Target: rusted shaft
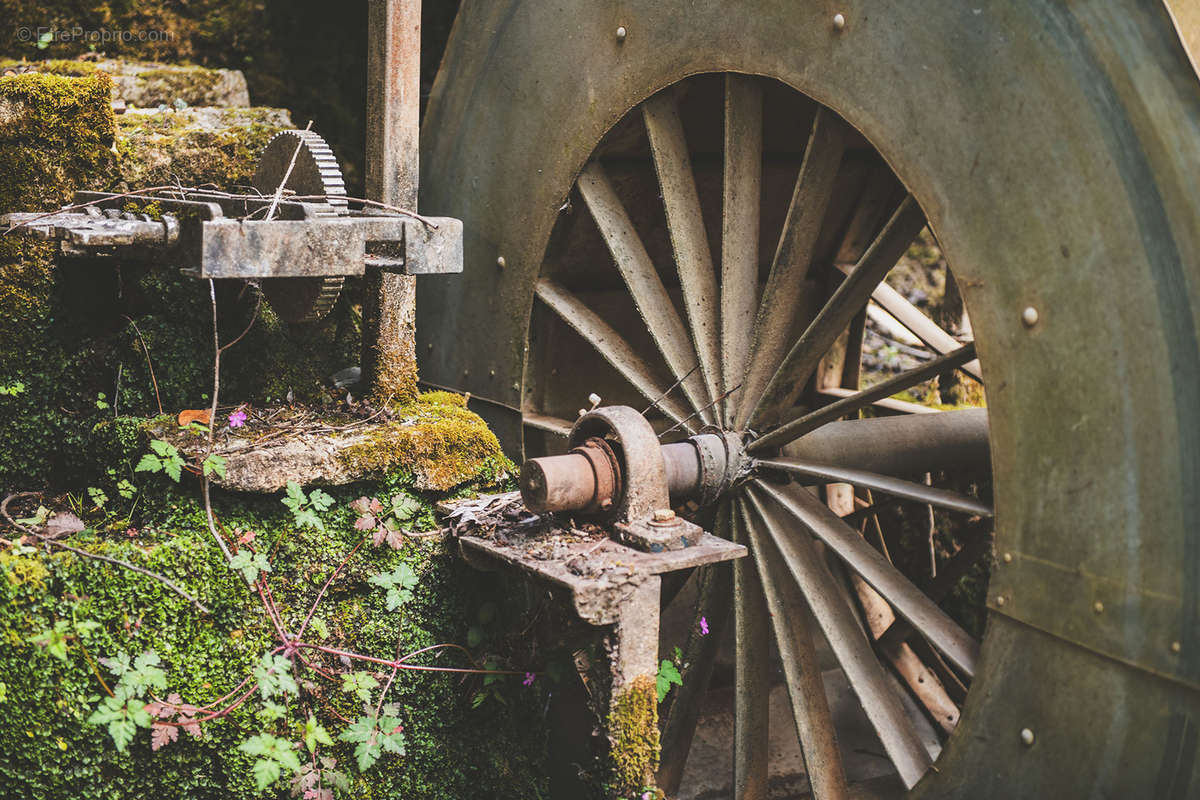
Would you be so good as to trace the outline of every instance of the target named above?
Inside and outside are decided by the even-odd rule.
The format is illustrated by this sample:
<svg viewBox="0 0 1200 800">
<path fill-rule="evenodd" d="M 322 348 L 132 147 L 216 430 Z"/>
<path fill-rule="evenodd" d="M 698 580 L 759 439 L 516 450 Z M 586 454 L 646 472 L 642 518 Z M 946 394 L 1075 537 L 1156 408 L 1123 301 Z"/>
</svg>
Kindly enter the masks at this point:
<svg viewBox="0 0 1200 800">
<path fill-rule="evenodd" d="M 520 476 L 521 497 L 527 508 L 534 512 L 601 511 L 608 509 L 620 493 L 620 469 L 613 451 L 601 439 L 589 439 L 585 444 L 564 455 L 530 459 L 523 465 Z"/>
</svg>

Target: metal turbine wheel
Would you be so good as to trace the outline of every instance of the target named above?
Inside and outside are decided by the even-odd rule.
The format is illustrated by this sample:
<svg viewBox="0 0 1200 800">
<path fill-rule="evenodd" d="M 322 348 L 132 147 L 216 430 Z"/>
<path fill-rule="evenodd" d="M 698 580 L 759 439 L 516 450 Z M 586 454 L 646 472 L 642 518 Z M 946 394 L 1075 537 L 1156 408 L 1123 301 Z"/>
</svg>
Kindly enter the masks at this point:
<svg viewBox="0 0 1200 800">
<path fill-rule="evenodd" d="M 819 672 L 814 639 L 825 640 L 905 786 L 913 786 L 931 765 L 929 747 L 889 679 L 888 665 L 908 681 L 946 732 L 959 720 L 959 706 L 906 640 L 914 631 L 938 650 L 937 664 L 947 680 L 964 689 L 975 670 L 979 645 L 875 546 L 814 495 L 782 479 L 789 475 L 808 485 L 835 484 L 950 510 L 977 517 L 992 517 L 988 502 L 904 479 L 916 473 L 966 469 L 986 478 L 989 473 L 986 410 L 857 420 L 859 410 L 957 368 L 980 375 L 972 343 L 961 344 L 882 281 L 925 226 L 925 217 L 876 154 L 832 112 L 767 79 L 729 74 L 701 76 L 659 92 L 618 123 L 583 170 L 571 198 L 578 211 L 559 220 L 537 288 L 526 374 L 526 425 L 552 434 L 568 426 L 569 400 L 583 387 L 644 406 L 663 432 L 726 431 L 728 476 L 684 489 L 719 533 L 749 547 L 752 561 L 734 563 L 732 593 L 703 592 L 694 617 L 717 621 L 732 604 L 735 645 L 733 784 L 737 797 L 766 796 L 772 653 L 777 651 L 812 787 L 817 798 L 846 796 L 847 779 Z M 859 356 L 868 302 L 882 303 L 946 353 L 869 389 L 859 390 Z M 679 787 L 716 647 L 698 648 L 681 693 L 668 707 L 660 782 L 672 796 Z M 803 391 L 841 336 L 840 355 L 833 395 Z M 963 547 L 950 586 L 990 551 L 985 530 L 973 530 L 986 546 Z M 664 448 L 669 473 L 711 438 L 710 434 Z M 825 566 L 813 536 L 840 558 L 855 576 L 853 584 Z M 780 128 L 809 125 L 795 152 L 780 148 Z M 908 624 L 908 633 L 879 645 L 888 627 Z M 862 468 L 885 459 L 893 468 L 888 475 Z M 780 209 L 764 209 L 790 184 Z M 720 244 L 710 249 L 709 219 Z M 875 624 L 866 632 L 859 613 Z"/>
<path fill-rule="evenodd" d="M 522 0 L 487 3 L 464 1 L 428 107 L 422 149 L 422 206 L 464 219 L 467 280 L 421 286 L 417 330 L 423 380 L 467 392 L 513 454 L 552 452 L 592 391 L 606 404 L 645 408 L 668 442 L 715 428 L 739 434 L 749 472 L 696 513 L 752 550 L 725 587 L 717 570 L 699 586 L 710 624 L 727 608 L 734 637 L 734 798 L 767 797 L 771 681 L 781 678 L 815 796 L 840 797 L 847 756 L 819 687 L 825 640 L 887 755 L 896 791 L 915 797 L 1188 796 L 1200 717 L 1200 639 L 1195 599 L 1200 580 L 1200 430 L 1192 419 L 1200 401 L 1199 213 L 1200 86 L 1163 8 L 1063 7 L 1023 0 L 983 10 L 921 0 L 903 11 L 873 0 L 844 10 L 752 2 L 731 16 L 727 4 L 674 0 L 628 8 L 574 1 L 553 12 Z M 980 648 L 936 602 L 945 588 L 915 583 L 861 535 L 862 513 L 844 511 L 803 487 L 849 484 L 876 506 L 896 497 L 983 520 L 964 529 L 963 561 L 986 557 L 989 498 L 964 492 L 959 474 L 990 467 L 997 559 L 987 592 L 987 633 Z M 975 342 L 957 341 L 889 294 L 883 278 L 924 224 L 935 232 L 969 308 Z M 941 356 L 929 369 L 861 390 L 852 364 L 829 353 L 856 351 L 867 301 L 877 303 Z M 988 372 L 988 409 L 896 416 L 893 393 L 951 369 L 979 375 L 972 343 Z M 927 710 L 915 710 L 895 656 L 904 640 L 938 676 L 960 717 L 938 756 Z M 664 710 L 663 786 L 680 781 L 706 676 L 691 673 Z M 860 610 L 874 593 L 895 618 L 882 636 Z M 946 485 L 923 485 L 925 471 L 950 476 Z M 720 657 L 700 652 L 691 672 Z"/>
<path fill-rule="evenodd" d="M 325 201 L 314 201 L 314 205 L 328 205 L 330 216 L 345 212 L 347 206 L 345 185 L 338 163 L 327 143 L 315 132 L 302 130 L 282 131 L 272 138 L 263 152 L 253 180 L 254 187 L 263 194 L 272 195 L 287 175 L 285 188 L 301 196 L 325 196 Z M 304 323 L 319 321 L 333 308 L 344 282 L 343 277 L 314 277 L 310 278 L 271 278 L 262 280 L 262 290 L 271 307 L 282 320 L 289 323 Z"/>
</svg>

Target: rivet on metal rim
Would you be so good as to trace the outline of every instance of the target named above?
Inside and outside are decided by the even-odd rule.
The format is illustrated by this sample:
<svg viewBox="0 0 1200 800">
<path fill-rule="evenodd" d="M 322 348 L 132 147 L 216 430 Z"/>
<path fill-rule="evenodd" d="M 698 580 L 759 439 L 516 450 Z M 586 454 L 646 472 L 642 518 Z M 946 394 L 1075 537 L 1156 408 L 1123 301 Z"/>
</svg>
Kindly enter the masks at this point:
<svg viewBox="0 0 1200 800">
<path fill-rule="evenodd" d="M 616 38 L 619 43 L 624 42 L 626 38 L 627 34 L 627 29 L 623 26 L 619 26 L 616 30 Z"/>
<path fill-rule="evenodd" d="M 1103 613 L 1104 609 L 1103 603 L 1099 601 L 1096 601 L 1093 606 L 1094 613 L 1099 614 Z"/>
<path fill-rule="evenodd" d="M 1003 606 L 1006 601 L 1005 597 L 1002 595 L 997 595 L 994 602 L 996 606 Z"/>
<path fill-rule="evenodd" d="M 1170 646 L 1171 652 L 1178 655 L 1181 651 L 1181 643 L 1178 641 L 1173 641 Z"/>
<path fill-rule="evenodd" d="M 497 257 L 496 262 L 497 266 L 501 269 L 504 269 L 506 266 L 506 261 L 505 257 L 501 255 Z"/>
<path fill-rule="evenodd" d="M 1024 309 L 1022 313 L 1022 322 L 1028 327 L 1034 326 L 1039 320 L 1039 313 L 1036 308 L 1029 306 Z"/>
<path fill-rule="evenodd" d="M 833 20 L 833 26 L 835 30 L 840 31 L 845 28 L 846 21 L 844 15 L 840 13 L 834 15 Z"/>
<path fill-rule="evenodd" d="M 1013 561 L 1013 557 L 1011 553 L 1005 552 L 1002 558 L 1005 563 L 1010 563 Z"/>
<path fill-rule="evenodd" d="M 1023 728 L 1020 733 L 1021 742 L 1027 747 L 1034 745 L 1035 737 L 1033 731 L 1028 728 Z"/>
</svg>

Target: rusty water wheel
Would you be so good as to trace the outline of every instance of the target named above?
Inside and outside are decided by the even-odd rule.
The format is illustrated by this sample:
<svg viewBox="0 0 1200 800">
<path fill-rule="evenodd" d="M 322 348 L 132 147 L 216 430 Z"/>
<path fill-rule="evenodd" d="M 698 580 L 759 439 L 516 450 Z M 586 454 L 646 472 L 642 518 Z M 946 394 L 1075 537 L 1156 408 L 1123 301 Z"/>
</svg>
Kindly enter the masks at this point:
<svg viewBox="0 0 1200 800">
<path fill-rule="evenodd" d="M 826 700 L 816 641 L 834 656 L 838 680 L 847 682 L 904 786 L 916 784 L 942 745 L 927 716 L 945 733 L 954 729 L 963 695 L 974 671 L 979 645 L 891 563 L 879 517 L 854 506 L 873 490 L 912 501 L 928 501 L 977 519 L 992 516 L 988 503 L 895 478 L 967 471 L 985 483 L 989 472 L 986 409 L 921 414 L 930 408 L 890 400 L 890 396 L 960 367 L 979 377 L 972 346 L 958 342 L 882 281 L 926 224 L 921 210 L 875 151 L 831 111 L 770 80 L 735 73 L 692 77 L 649 98 L 614 127 L 591 156 L 552 239 L 537 287 L 526 373 L 525 424 L 551 437 L 567 426 L 581 387 L 610 401 L 641 405 L 664 433 L 716 428 L 739 432 L 756 460 L 751 476 L 693 512 L 722 535 L 749 546 L 753 558 L 733 565 L 732 578 L 703 574 L 690 630 L 703 621 L 719 633 L 732 607 L 733 787 L 736 796 L 767 796 L 771 686 L 785 687 L 811 782 L 818 797 L 845 797 L 849 787 L 835 723 Z M 883 301 L 949 355 L 887 380 L 884 389 L 859 390 L 859 358 L 868 304 Z M 661 784 L 673 797 L 685 780 L 685 764 L 721 642 L 691 636 L 683 687 L 666 707 Z M 987 527 L 975 526 L 953 569 L 959 578 L 990 553 Z M 839 556 L 855 575 L 826 567 L 813 537 Z M 927 649 L 928 665 L 912 650 L 900 619 L 908 620 Z M 800 486 L 829 484 L 826 505 Z M 859 408 L 917 416 L 857 418 Z M 895 670 L 911 687 L 898 693 L 888 671 Z M 854 512 L 860 521 L 849 527 L 837 516 Z M 874 547 L 860 532 L 873 522 Z M 866 636 L 859 615 L 872 624 Z"/>
<path fill-rule="evenodd" d="M 752 550 L 725 585 L 719 573 L 699 577 L 697 616 L 717 625 L 727 608 L 733 633 L 731 797 L 787 796 L 808 788 L 773 784 L 768 749 L 772 713 L 793 729 L 816 798 L 878 794 L 930 797 L 1075 796 L 1086 791 L 1187 796 L 1200 714 L 1200 641 L 1194 597 L 1200 582 L 1200 430 L 1187 422 L 1200 400 L 1200 275 L 1183 254 L 1200 252 L 1200 188 L 1183 167 L 1200 159 L 1200 92 L 1164 11 L 1145 8 L 1121 28 L 1087 12 L 1010 9 L 1002 21 L 936 4 L 902 14 L 870 2 L 834 24 L 819 11 L 753 3 L 733 18 L 722 5 L 666 0 L 619 20 L 613 11 L 575 2 L 558 14 L 536 13 L 522 3 L 464 4 L 430 103 L 423 144 L 423 207 L 463 218 L 468 280 L 420 287 L 418 341 L 425 381 L 466 390 L 512 451 L 552 452 L 589 394 L 644 409 L 672 437 L 709 425 L 742 432 L 756 463 L 748 479 L 696 514 Z M 900 552 L 884 551 L 871 518 L 890 497 L 947 508 L 961 520 L 959 561 L 938 563 L 943 575 L 990 556 L 991 495 L 995 495 L 995 560 L 982 644 L 936 604 L 944 590 L 916 576 Z M 976 341 L 957 340 L 886 287 L 884 277 L 926 225 L 945 251 L 969 310 Z M 683 687 L 664 709 L 663 788 L 687 787 L 687 754 L 707 686 L 725 681 L 716 635 L 692 649 Z M 858 354 L 868 302 L 885 309 L 940 359 L 895 377 L 882 395 L 859 388 Z M 953 369 L 981 378 L 973 347 L 988 370 L 988 409 L 908 414 L 890 395 Z M 889 769 L 867 785 L 847 785 L 848 736 L 829 707 L 821 678 L 835 676 L 849 687 Z M 771 705 L 771 685 L 784 686 L 787 703 Z M 967 477 L 985 491 L 962 494 Z M 949 484 L 924 486 L 922 472 Z"/>
</svg>

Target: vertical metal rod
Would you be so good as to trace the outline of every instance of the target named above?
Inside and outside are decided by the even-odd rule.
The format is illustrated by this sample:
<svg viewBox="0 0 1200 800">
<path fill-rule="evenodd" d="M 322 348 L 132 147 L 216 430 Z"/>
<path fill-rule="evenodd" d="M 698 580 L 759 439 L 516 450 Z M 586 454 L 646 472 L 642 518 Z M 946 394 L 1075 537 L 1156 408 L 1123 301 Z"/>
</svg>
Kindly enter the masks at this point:
<svg viewBox="0 0 1200 800">
<path fill-rule="evenodd" d="M 368 0 L 368 69 L 367 132 L 365 173 L 367 198 L 416 211 L 419 173 L 419 116 L 421 0 Z M 362 364 L 364 381 L 375 399 L 408 399 L 416 395 L 415 316 L 415 277 L 367 269 L 364 281 Z"/>
</svg>

